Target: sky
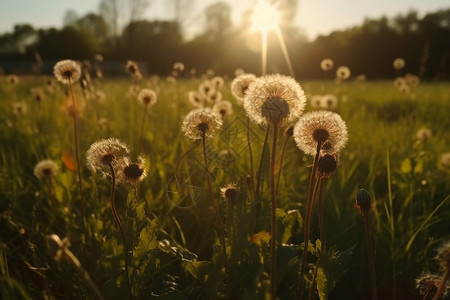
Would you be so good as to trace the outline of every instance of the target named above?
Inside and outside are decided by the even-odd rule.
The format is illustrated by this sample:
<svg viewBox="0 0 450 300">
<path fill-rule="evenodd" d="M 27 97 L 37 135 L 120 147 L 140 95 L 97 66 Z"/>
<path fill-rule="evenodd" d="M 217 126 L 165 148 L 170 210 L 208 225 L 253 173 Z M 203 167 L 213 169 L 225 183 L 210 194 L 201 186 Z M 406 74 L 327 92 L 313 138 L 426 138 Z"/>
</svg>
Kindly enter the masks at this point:
<svg viewBox="0 0 450 300">
<path fill-rule="evenodd" d="M 327 34 L 335 30 L 342 30 L 354 26 L 362 24 L 365 18 L 378 18 L 382 16 L 392 17 L 399 14 L 404 14 L 411 10 L 417 11 L 420 17 L 429 12 L 434 12 L 440 9 L 450 8 L 450 0 L 323 0 L 299 0 L 295 24 L 302 29 L 309 39 L 313 39 L 319 35 Z M 74 10 L 80 17 L 90 12 L 98 12 L 98 0 L 0 0 L 0 34 L 7 32 L 12 32 L 14 24 L 30 24 L 35 28 L 61 27 L 66 10 Z M 220 0 L 194 0 L 194 6 L 190 15 L 191 20 L 188 34 L 193 35 L 201 30 L 203 23 L 203 11 L 209 5 Z M 150 6 L 146 9 L 145 17 L 149 19 L 169 19 L 173 16 L 167 4 L 170 0 L 150 0 Z M 243 12 L 253 7 L 257 0 L 221 0 L 229 4 L 232 8 L 232 17 L 235 24 L 239 23 Z"/>
</svg>

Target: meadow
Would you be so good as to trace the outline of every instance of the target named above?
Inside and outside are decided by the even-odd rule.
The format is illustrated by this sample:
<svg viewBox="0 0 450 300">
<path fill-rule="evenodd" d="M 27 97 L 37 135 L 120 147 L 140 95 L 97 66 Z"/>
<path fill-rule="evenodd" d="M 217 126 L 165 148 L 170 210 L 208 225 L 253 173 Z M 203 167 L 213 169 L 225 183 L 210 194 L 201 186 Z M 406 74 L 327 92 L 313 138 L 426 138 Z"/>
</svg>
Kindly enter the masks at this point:
<svg viewBox="0 0 450 300">
<path fill-rule="evenodd" d="M 304 225 L 314 157 L 301 152 L 286 126 L 279 128 L 278 139 L 272 146 L 272 132 L 266 136 L 266 127 L 248 121 L 244 109 L 231 92 L 231 77 L 216 85 L 221 98 L 232 103 L 232 111 L 223 115 L 222 126 L 203 145 L 186 137 L 181 128 L 187 114 L 196 107 L 189 99 L 189 91 L 198 91 L 203 82 L 217 77 L 212 73 L 194 76 L 183 71 L 169 77 L 145 76 L 141 79 L 92 77 L 85 85 L 74 81 L 72 90 L 52 77 L 40 76 L 0 77 L 0 288 L 2 299 L 125 299 L 131 295 L 133 299 L 268 299 L 271 294 L 271 276 L 276 272 L 275 288 L 278 299 L 318 299 L 369 299 L 372 295 L 367 240 L 372 240 L 377 299 L 433 299 L 415 285 L 417 280 L 433 274 L 436 285 L 427 285 L 434 293 L 443 272 L 436 258 L 438 249 L 450 239 L 450 86 L 448 82 L 415 82 L 400 90 L 392 80 L 374 81 L 348 79 L 340 82 L 330 79 L 315 81 L 296 79 L 306 93 L 306 112 L 328 109 L 338 114 L 348 127 L 348 142 L 340 152 L 336 170 L 321 182 L 320 206 L 313 209 L 305 275 L 299 275 L 304 247 Z M 140 161 L 142 179 L 121 181 L 111 187 L 112 177 L 88 168 L 86 153 L 94 142 L 115 137 L 130 148 L 130 161 Z M 277 263 L 274 270 L 271 265 L 271 171 L 277 176 Z M 54 160 L 59 170 L 50 176 L 35 176 L 35 167 L 42 160 Z M 362 188 L 370 194 L 371 208 L 361 215 L 355 207 L 356 195 Z M 139 90 L 152 89 L 157 97 L 156 103 L 148 107 L 138 101 Z M 74 118 L 77 122 L 80 167 L 77 171 L 74 142 Z M 112 194 L 123 228 L 121 232 L 111 212 Z M 252 182 L 259 175 L 259 193 L 255 196 Z M 72 95 L 78 104 L 75 112 L 71 107 Z M 331 100 L 324 102 L 316 95 L 327 95 Z M 202 104 L 213 108 L 215 99 Z M 271 154 L 277 148 L 275 164 Z M 79 176 L 83 185 L 81 194 Z"/>
</svg>

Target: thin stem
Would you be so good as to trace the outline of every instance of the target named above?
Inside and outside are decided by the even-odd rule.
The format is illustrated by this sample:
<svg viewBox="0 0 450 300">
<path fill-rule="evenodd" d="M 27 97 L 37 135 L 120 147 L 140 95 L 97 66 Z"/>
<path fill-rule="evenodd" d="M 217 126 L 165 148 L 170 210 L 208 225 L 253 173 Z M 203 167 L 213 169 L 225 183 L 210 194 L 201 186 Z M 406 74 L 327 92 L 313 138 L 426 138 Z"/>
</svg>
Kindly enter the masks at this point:
<svg viewBox="0 0 450 300">
<path fill-rule="evenodd" d="M 124 251 L 125 257 L 125 270 L 127 282 L 127 286 L 129 297 L 129 299 L 132 299 L 132 294 L 129 274 L 128 265 L 128 249 L 126 235 L 120 220 L 120 218 L 117 212 L 115 205 L 115 194 L 116 178 L 114 169 L 111 162 L 108 165 L 110 169 L 112 181 L 111 185 L 110 202 L 112 212 L 116 225 L 120 232 L 123 242 Z"/>
<path fill-rule="evenodd" d="M 433 300 L 437 300 L 440 299 L 444 292 L 446 288 L 447 282 L 450 276 L 450 269 L 447 268 L 444 273 L 437 290 L 433 298 Z"/>
<path fill-rule="evenodd" d="M 297 293 L 297 298 L 300 299 L 302 298 L 303 290 L 303 282 L 304 284 L 303 278 L 305 270 L 307 257 L 308 248 L 310 231 L 310 226 L 313 206 L 315 194 L 317 183 L 315 179 L 316 172 L 320 151 L 322 143 L 318 142 L 316 153 L 314 160 L 310 178 L 310 181 L 308 191 L 308 198 L 307 203 L 306 214 L 304 222 L 304 246 L 302 255 L 302 259 L 300 271 L 299 281 Z"/>
<path fill-rule="evenodd" d="M 252 196 L 253 194 L 253 200 L 254 198 L 255 193 L 254 176 L 255 176 L 254 172 L 254 168 L 252 151 L 250 133 L 250 120 L 247 116 L 246 130 L 247 128 L 247 140 L 249 153 L 250 165 L 250 174 L 251 192 Z"/>
<path fill-rule="evenodd" d="M 270 130 L 270 126 L 268 123 L 266 130 L 264 141 L 263 145 L 258 169 L 256 173 L 256 186 L 255 190 L 256 192 L 255 199 L 256 203 L 255 212 L 255 230 L 256 232 L 259 228 L 259 219 L 261 208 L 261 203 L 260 190 L 263 172 L 262 173 L 263 166 L 263 162 L 265 154 L 266 146 L 268 142 L 268 138 Z"/>
<path fill-rule="evenodd" d="M 277 225 L 276 210 L 277 206 L 276 193 L 275 177 L 276 157 L 276 151 L 278 131 L 278 123 L 274 121 L 273 126 L 273 134 L 272 147 L 270 171 L 270 179 L 271 201 L 271 240 L 270 249 L 271 253 L 270 264 L 270 273 L 271 295 L 271 299 L 276 299 L 276 283 L 277 249 Z"/>
<path fill-rule="evenodd" d="M 282 149 L 280 160 L 280 167 L 277 175 L 276 192 L 278 191 L 279 184 L 281 175 L 281 171 L 283 164 L 284 156 L 287 143 L 287 142 L 289 139 L 289 137 L 285 137 Z"/>
<path fill-rule="evenodd" d="M 318 185 L 319 183 L 318 190 L 318 214 L 319 228 L 320 240 L 323 248 L 325 249 L 326 245 L 325 236 L 324 224 L 323 211 L 323 201 L 322 196 L 323 178 L 318 178 Z"/>
<path fill-rule="evenodd" d="M 143 150 L 144 138 L 143 139 L 144 132 L 145 122 L 148 109 L 148 105 L 145 105 L 144 110 L 143 119 L 142 119 L 140 135 L 139 142 L 139 152 L 140 154 Z"/>
<path fill-rule="evenodd" d="M 81 169 L 80 165 L 79 152 L 78 132 L 77 115 L 77 108 L 75 99 L 72 86 L 72 82 L 70 78 L 69 79 L 69 87 L 72 101 L 73 119 L 74 141 L 75 153 L 75 157 L 77 166 L 78 182 L 80 198 L 81 205 L 81 209 L 84 214 L 85 211 L 85 205 L 83 195 L 83 187 Z"/>
<path fill-rule="evenodd" d="M 226 249 L 226 245 L 224 225 L 222 217 L 220 213 L 218 205 L 214 197 L 208 163 L 207 154 L 206 142 L 205 131 L 202 131 L 202 139 L 203 153 L 205 168 L 206 176 L 209 192 L 210 200 L 212 205 L 215 212 L 219 227 L 218 232 L 220 241 L 222 248 L 223 260 L 224 258 L 225 279 L 226 291 L 227 299 L 231 299 L 230 283 L 229 278 L 229 272 L 227 256 Z"/>
<path fill-rule="evenodd" d="M 372 300 L 376 300 L 377 298 L 376 278 L 375 273 L 375 269 L 374 252 L 372 244 L 372 240 L 370 230 L 369 215 L 368 213 L 364 213 L 364 221 L 365 233 L 367 246 L 369 265 L 370 276 L 371 288 L 371 294 Z"/>
</svg>

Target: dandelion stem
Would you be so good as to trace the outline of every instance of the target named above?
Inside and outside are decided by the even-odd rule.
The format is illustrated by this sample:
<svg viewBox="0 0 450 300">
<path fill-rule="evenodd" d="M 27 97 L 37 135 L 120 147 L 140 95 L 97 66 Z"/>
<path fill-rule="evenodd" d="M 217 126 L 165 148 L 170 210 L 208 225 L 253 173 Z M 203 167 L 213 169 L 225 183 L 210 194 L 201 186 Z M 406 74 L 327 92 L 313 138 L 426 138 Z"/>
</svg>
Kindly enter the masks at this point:
<svg viewBox="0 0 450 300">
<path fill-rule="evenodd" d="M 276 193 L 275 177 L 276 157 L 276 151 L 278 131 L 278 123 L 273 121 L 273 130 L 272 151 L 271 155 L 270 178 L 271 202 L 271 240 L 270 249 L 271 253 L 270 264 L 270 273 L 271 295 L 271 299 L 276 299 L 276 282 L 277 250 L 277 225 L 276 210 L 277 206 Z"/>
<path fill-rule="evenodd" d="M 433 300 L 437 300 L 441 298 L 443 294 L 446 289 L 447 282 L 450 276 L 450 269 L 448 268 L 447 267 L 442 278 L 440 282 L 436 292 L 433 298 Z"/>
<path fill-rule="evenodd" d="M 288 139 L 290 138 L 286 137 L 285 137 L 283 145 L 280 160 L 280 162 L 279 166 L 280 166 L 277 176 L 276 191 L 277 193 L 279 185 L 281 175 L 281 171 L 283 163 L 285 151 Z"/>
<path fill-rule="evenodd" d="M 252 151 L 250 133 L 250 120 L 247 116 L 246 130 L 247 128 L 247 140 L 249 153 L 250 165 L 250 177 L 251 189 L 253 197 L 254 198 L 255 193 L 254 176 L 255 176 L 254 172 L 254 168 Z"/>
<path fill-rule="evenodd" d="M 110 203 L 112 212 L 116 225 L 118 228 L 122 237 L 125 257 L 125 270 L 126 276 L 127 286 L 129 297 L 129 299 L 132 299 L 132 294 L 129 274 L 128 265 L 128 249 L 126 236 L 118 214 L 115 205 L 115 194 L 116 178 L 114 169 L 112 165 L 112 163 L 108 163 L 110 169 L 112 181 L 111 186 Z"/>
<path fill-rule="evenodd" d="M 376 278 L 375 273 L 374 251 L 373 249 L 372 242 L 371 234 L 369 225 L 370 225 L 369 219 L 369 215 L 368 211 L 363 213 L 364 219 L 364 223 L 366 240 L 367 246 L 369 265 L 370 276 L 371 288 L 371 294 L 372 300 L 376 300 L 377 298 Z"/>
<path fill-rule="evenodd" d="M 144 110 L 143 119 L 142 119 L 140 135 L 139 142 L 139 152 L 140 154 L 143 150 L 144 140 L 143 134 L 144 136 L 144 130 L 146 117 L 148 109 L 148 105 L 145 105 Z"/>
<path fill-rule="evenodd" d="M 308 198 L 307 202 L 306 213 L 304 223 L 304 246 L 302 255 L 302 259 L 300 271 L 299 281 L 297 294 L 297 298 L 300 299 L 302 298 L 303 290 L 303 282 L 304 284 L 303 278 L 305 270 L 307 257 L 309 240 L 311 219 L 313 207 L 314 199 L 316 191 L 317 183 L 315 179 L 316 172 L 320 151 L 322 142 L 318 142 L 317 147 L 316 154 L 315 156 L 311 173 L 309 186 L 308 191 Z"/>
<path fill-rule="evenodd" d="M 325 249 L 326 245 L 325 236 L 324 224 L 323 211 L 322 186 L 323 180 L 322 178 L 318 178 L 318 212 L 319 230 L 320 240 L 323 248 Z"/>
<path fill-rule="evenodd" d="M 220 241 L 222 248 L 222 253 L 224 261 L 226 291 L 227 299 L 231 299 L 231 294 L 230 287 L 228 263 L 226 249 L 226 245 L 224 225 L 222 217 L 220 213 L 218 205 L 214 197 L 209 169 L 207 155 L 206 140 L 205 131 L 202 131 L 202 139 L 203 153 L 205 168 L 206 176 L 209 192 L 209 196 L 212 205 L 215 212 L 219 227 L 218 232 Z"/>
<path fill-rule="evenodd" d="M 72 85 L 72 81 L 69 77 L 69 87 L 72 101 L 73 117 L 74 141 L 75 153 L 75 157 L 77 166 L 78 182 L 80 198 L 81 205 L 81 209 L 84 214 L 85 211 L 85 205 L 83 195 L 83 187 L 81 169 L 80 165 L 79 152 L 78 130 L 77 117 L 77 108 Z"/>
<path fill-rule="evenodd" d="M 256 221 L 255 228 L 256 232 L 259 228 L 259 219 L 261 207 L 261 203 L 260 190 L 262 179 L 263 172 L 262 172 L 265 153 L 267 142 L 268 144 L 268 138 L 270 130 L 270 126 L 268 123 L 266 130 L 264 141 L 263 145 L 258 169 L 256 173 L 256 198 L 255 217 Z"/>
</svg>

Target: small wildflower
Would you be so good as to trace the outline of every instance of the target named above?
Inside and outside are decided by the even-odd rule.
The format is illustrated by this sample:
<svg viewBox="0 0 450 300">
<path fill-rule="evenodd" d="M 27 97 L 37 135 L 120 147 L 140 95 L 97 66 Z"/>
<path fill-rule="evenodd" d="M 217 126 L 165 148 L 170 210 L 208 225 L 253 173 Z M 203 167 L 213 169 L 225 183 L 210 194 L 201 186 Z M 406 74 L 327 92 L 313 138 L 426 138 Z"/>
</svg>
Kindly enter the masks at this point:
<svg viewBox="0 0 450 300">
<path fill-rule="evenodd" d="M 56 176 L 58 172 L 58 166 L 56 162 L 52 160 L 43 160 L 38 162 L 34 168 L 34 174 L 36 177 L 40 179 L 45 178 L 52 178 Z"/>
<path fill-rule="evenodd" d="M 138 96 L 138 101 L 144 105 L 145 106 L 150 106 L 154 105 L 157 101 L 157 97 L 156 92 L 152 90 L 146 88 L 141 90 Z"/>
<path fill-rule="evenodd" d="M 64 84 L 74 83 L 75 82 L 79 80 L 81 75 L 81 69 L 79 63 L 76 62 L 72 60 L 66 59 L 67 60 L 63 60 L 56 63 L 53 69 L 54 74 L 56 79 Z"/>
<path fill-rule="evenodd" d="M 321 61 L 320 66 L 323 71 L 328 71 L 332 69 L 334 65 L 334 61 L 332 59 L 326 58 Z"/>
<path fill-rule="evenodd" d="M 256 75 L 255 75 L 251 73 L 244 73 L 234 78 L 231 84 L 231 92 L 234 97 L 235 97 L 239 104 L 243 104 L 245 96 L 246 93 L 250 84 L 256 79 Z"/>
<path fill-rule="evenodd" d="M 278 74 L 274 74 L 256 78 L 250 85 L 245 96 L 244 106 L 247 116 L 257 124 L 273 124 L 277 123 L 282 125 L 286 122 L 292 122 L 300 116 L 305 107 L 306 99 L 304 91 L 298 83 L 291 77 Z"/>
<path fill-rule="evenodd" d="M 108 139 L 104 139 L 93 143 L 87 151 L 86 155 L 87 163 L 88 168 L 93 172 L 97 172 L 98 171 L 105 175 L 111 176 L 110 171 L 111 173 L 110 166 L 114 167 L 117 166 L 122 159 L 126 158 L 129 153 L 128 147 L 118 139 L 114 138 L 110 138 Z"/>
<path fill-rule="evenodd" d="M 330 142 L 330 149 L 321 149 L 330 154 L 338 153 L 345 145 L 348 139 L 347 127 L 345 123 L 339 115 L 333 112 L 327 111 L 313 111 L 302 116 L 294 127 L 294 138 L 298 148 L 306 154 L 315 155 L 317 151 L 317 147 L 318 143 L 324 144 L 326 142 Z"/>
<path fill-rule="evenodd" d="M 339 66 L 336 71 L 336 75 L 337 79 L 342 80 L 348 79 L 350 77 L 351 73 L 350 69 L 346 66 Z"/>
<path fill-rule="evenodd" d="M 400 70 L 404 68 L 405 66 L 405 60 L 402 58 L 395 58 L 393 62 L 393 66 L 395 70 Z"/>
<path fill-rule="evenodd" d="M 222 121 L 219 115 L 218 115 L 209 108 L 201 108 L 190 111 L 183 121 L 181 130 L 183 131 L 186 136 L 195 141 L 196 140 L 202 139 L 203 133 L 206 139 L 212 138 L 217 130 L 222 126 Z"/>
<path fill-rule="evenodd" d="M 360 189 L 357 193 L 355 204 L 355 207 L 361 215 L 364 215 L 369 213 L 372 209 L 372 199 L 370 194 L 367 190 L 363 189 Z"/>
</svg>

